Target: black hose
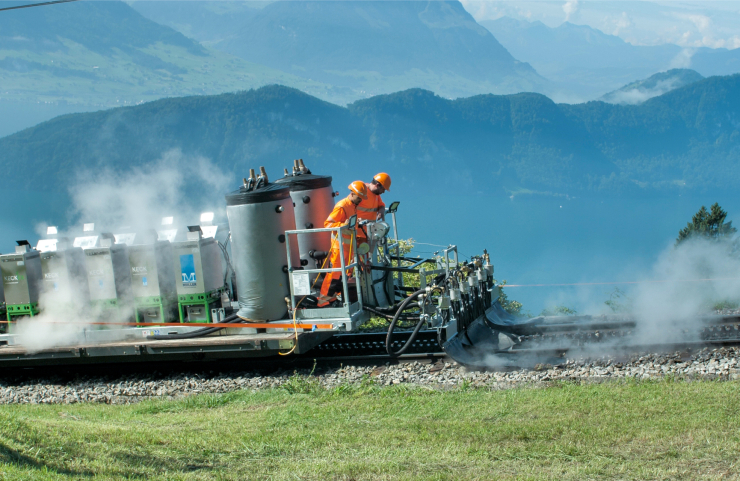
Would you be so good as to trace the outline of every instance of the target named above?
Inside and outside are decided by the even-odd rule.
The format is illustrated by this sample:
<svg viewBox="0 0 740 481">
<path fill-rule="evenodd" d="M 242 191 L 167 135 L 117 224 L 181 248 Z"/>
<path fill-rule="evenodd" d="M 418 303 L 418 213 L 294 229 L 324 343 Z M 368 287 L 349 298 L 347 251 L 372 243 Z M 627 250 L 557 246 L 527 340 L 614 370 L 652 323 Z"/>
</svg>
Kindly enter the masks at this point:
<svg viewBox="0 0 740 481">
<path fill-rule="evenodd" d="M 394 352 L 392 348 L 392 335 L 401 314 L 405 310 L 407 305 L 422 294 L 426 292 L 426 289 L 422 289 L 415 292 L 403 301 L 393 318 L 393 319 L 390 325 L 386 339 L 386 349 L 389 355 L 396 356 L 403 354 L 411 345 L 417 336 L 425 321 L 422 316 L 406 342 L 399 350 Z"/>
<path fill-rule="evenodd" d="M 367 306 L 363 306 L 363 309 L 376 315 L 384 318 L 389 320 L 393 319 L 393 315 L 389 314 Z M 404 320 L 420 320 L 420 316 L 404 315 L 399 317 L 399 319 Z"/>
<path fill-rule="evenodd" d="M 212 327 L 201 329 L 187 333 L 164 335 L 157 335 L 147 336 L 146 340 L 167 340 L 188 339 L 200 337 L 216 332 L 222 329 L 222 327 Z M 240 322 L 243 320 L 235 314 L 229 316 L 220 323 L 224 324 L 228 324 Z"/>
<path fill-rule="evenodd" d="M 397 312 L 399 307 L 401 303 L 387 308 L 382 308 L 376 307 L 372 309 L 388 315 L 393 316 Z M 405 310 L 416 308 L 420 308 L 418 303 L 411 303 L 406 306 Z"/>
</svg>

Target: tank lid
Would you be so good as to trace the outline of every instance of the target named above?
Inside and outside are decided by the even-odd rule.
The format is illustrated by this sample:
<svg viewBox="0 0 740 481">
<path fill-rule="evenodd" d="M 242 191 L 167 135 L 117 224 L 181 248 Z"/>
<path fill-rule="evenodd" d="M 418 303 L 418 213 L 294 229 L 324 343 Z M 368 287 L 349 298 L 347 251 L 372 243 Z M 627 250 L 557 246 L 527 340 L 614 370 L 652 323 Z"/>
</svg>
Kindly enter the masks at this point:
<svg viewBox="0 0 740 481">
<path fill-rule="evenodd" d="M 230 193 L 225 196 L 226 200 L 227 206 L 251 204 L 282 200 L 290 197 L 290 187 L 273 183 L 252 191 L 245 191 L 241 189 Z"/>
<path fill-rule="evenodd" d="M 284 177 L 275 181 L 275 183 L 279 183 L 285 185 L 289 185 L 291 191 L 299 191 L 315 189 L 331 186 L 332 178 L 331 176 L 327 176 L 308 174 L 303 174 L 299 175 L 293 175 Z"/>
</svg>

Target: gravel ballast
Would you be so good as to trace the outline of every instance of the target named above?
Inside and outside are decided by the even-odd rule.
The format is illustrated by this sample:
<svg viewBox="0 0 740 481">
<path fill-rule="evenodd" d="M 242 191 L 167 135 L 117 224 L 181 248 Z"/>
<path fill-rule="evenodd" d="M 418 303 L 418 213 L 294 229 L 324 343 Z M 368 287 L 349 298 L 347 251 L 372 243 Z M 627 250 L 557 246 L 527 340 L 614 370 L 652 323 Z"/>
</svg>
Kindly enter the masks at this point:
<svg viewBox="0 0 740 481">
<path fill-rule="evenodd" d="M 149 399 L 175 399 L 197 394 L 290 387 L 297 379 L 309 379 L 328 389 L 343 385 L 371 381 L 380 386 L 404 385 L 443 389 L 449 389 L 463 386 L 493 389 L 506 389 L 526 385 L 546 385 L 559 381 L 582 382 L 597 382 L 630 378 L 640 380 L 673 378 L 731 380 L 740 379 L 740 348 L 703 349 L 691 355 L 685 353 L 640 355 L 622 361 L 607 358 L 597 359 L 564 359 L 558 365 L 538 364 L 533 369 L 472 371 L 453 362 L 439 361 L 433 364 L 418 362 L 372 366 L 343 366 L 312 375 L 308 372 L 281 371 L 270 374 L 251 372 L 233 372 L 202 374 L 138 374 L 115 377 L 80 376 L 72 379 L 8 378 L 0 380 L 0 404 L 65 404 L 85 402 L 116 404 L 127 404 Z"/>
</svg>

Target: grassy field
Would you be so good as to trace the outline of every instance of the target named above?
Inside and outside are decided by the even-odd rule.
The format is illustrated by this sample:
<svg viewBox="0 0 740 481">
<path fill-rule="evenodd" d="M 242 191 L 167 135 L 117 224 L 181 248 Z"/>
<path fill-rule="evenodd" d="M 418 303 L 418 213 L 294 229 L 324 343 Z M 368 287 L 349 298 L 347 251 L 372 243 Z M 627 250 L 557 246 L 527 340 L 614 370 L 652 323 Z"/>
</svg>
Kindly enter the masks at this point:
<svg viewBox="0 0 740 481">
<path fill-rule="evenodd" d="M 121 478 L 180 479 L 672 479 L 737 479 L 740 468 L 740 382 L 634 382 L 585 385 L 561 384 L 550 388 L 491 391 L 462 388 L 446 392 L 414 388 L 378 388 L 371 384 L 318 392 L 310 383 L 296 378 L 287 389 L 197 396 L 178 401 L 151 401 L 125 407 L 101 405 L 7 406 L 0 408 L 0 479 Z"/>
</svg>

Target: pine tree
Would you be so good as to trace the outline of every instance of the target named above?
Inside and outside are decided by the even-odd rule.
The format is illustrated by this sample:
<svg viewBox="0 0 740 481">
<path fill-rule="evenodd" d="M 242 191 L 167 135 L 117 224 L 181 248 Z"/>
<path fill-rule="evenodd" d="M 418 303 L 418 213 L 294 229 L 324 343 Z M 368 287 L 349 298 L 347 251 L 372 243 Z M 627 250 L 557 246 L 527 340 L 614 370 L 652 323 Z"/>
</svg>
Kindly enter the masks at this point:
<svg viewBox="0 0 740 481">
<path fill-rule="evenodd" d="M 676 246 L 687 239 L 695 237 L 702 237 L 715 240 L 729 239 L 732 235 L 736 233 L 737 229 L 732 226 L 732 222 L 725 222 L 728 213 L 722 209 L 717 202 L 711 207 L 709 212 L 704 205 L 692 218 L 692 221 L 688 223 L 684 229 L 680 230 L 676 242 Z"/>
</svg>

